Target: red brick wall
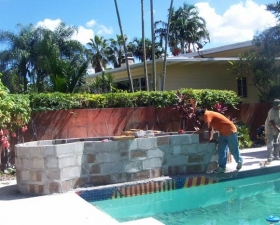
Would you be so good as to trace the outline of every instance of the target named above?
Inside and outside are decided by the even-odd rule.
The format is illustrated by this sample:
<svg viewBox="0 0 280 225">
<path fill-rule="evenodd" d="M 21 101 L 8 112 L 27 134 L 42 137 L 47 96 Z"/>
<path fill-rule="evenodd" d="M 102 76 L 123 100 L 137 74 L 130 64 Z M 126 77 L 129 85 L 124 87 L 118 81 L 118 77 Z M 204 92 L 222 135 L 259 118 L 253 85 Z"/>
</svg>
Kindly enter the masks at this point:
<svg viewBox="0 0 280 225">
<path fill-rule="evenodd" d="M 144 107 L 140 108 L 122 108 L 100 109 L 84 109 L 68 110 L 50 111 L 38 114 L 34 114 L 28 126 L 28 130 L 24 135 L 24 140 L 25 142 L 37 140 L 50 140 L 55 139 L 78 138 L 122 135 L 121 134 L 122 131 L 132 129 L 144 129 L 159 130 L 167 132 L 177 132 L 181 127 L 179 113 L 170 107 L 165 108 Z M 266 103 L 259 103 L 257 104 L 242 104 L 238 106 L 238 110 L 234 109 L 229 109 L 226 113 L 232 117 L 242 121 L 243 123 L 247 124 L 250 129 L 251 138 L 254 138 L 258 127 L 264 124 L 268 110 L 272 107 Z M 192 124 L 190 124 L 187 130 L 192 130 Z"/>
</svg>

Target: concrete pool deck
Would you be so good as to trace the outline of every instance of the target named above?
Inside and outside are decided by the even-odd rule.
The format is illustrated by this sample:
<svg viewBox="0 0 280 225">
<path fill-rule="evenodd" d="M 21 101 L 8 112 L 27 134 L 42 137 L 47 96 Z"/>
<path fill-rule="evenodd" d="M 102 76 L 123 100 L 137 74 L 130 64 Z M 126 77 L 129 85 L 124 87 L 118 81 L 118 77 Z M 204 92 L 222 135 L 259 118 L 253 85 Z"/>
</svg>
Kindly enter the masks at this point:
<svg viewBox="0 0 280 225">
<path fill-rule="evenodd" d="M 97 225 L 102 224 L 111 225 L 136 225 L 145 224 L 160 225 L 161 223 L 151 218 L 135 221 L 120 223 L 82 199 L 78 195 L 73 192 L 70 192 L 62 194 L 56 194 L 41 196 L 36 196 L 36 197 L 19 194 L 16 185 L 16 180 L 9 181 L 0 181 L 0 197 L 1 223 L 5 223 L 13 225 L 22 224 L 36 225 L 38 224 L 42 225 L 47 224 L 70 224 Z M 261 147 L 240 150 L 244 161 L 241 171 L 261 170 L 265 167 L 271 167 L 280 166 L 280 161 L 273 161 L 268 165 L 263 165 L 266 160 L 266 146 Z M 231 170 L 235 170 L 236 164 L 233 158 L 232 163 L 228 163 L 227 167 Z"/>
</svg>

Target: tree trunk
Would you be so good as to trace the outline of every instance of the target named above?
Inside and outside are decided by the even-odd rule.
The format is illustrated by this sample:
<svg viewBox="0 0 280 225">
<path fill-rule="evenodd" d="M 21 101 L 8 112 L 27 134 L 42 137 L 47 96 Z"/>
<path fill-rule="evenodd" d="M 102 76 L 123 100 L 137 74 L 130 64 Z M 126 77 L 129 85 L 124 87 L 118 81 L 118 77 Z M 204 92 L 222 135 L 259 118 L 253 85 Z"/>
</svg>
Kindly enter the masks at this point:
<svg viewBox="0 0 280 225">
<path fill-rule="evenodd" d="M 169 33 L 170 23 L 172 15 L 172 12 L 173 0 L 171 0 L 169 12 L 168 24 L 167 25 L 167 30 L 165 42 L 165 47 L 164 58 L 163 69 L 162 80 L 162 84 L 161 91 L 164 91 L 165 87 L 166 71 L 166 64 L 167 52 L 167 48 L 169 40 Z"/>
<path fill-rule="evenodd" d="M 153 6 L 153 0 L 150 0 L 150 4 L 151 18 L 151 26 L 152 42 L 152 63 L 153 71 L 152 69 L 153 85 L 153 91 L 156 91 L 157 87 L 156 89 L 156 71 L 155 54 L 155 38 L 154 27 L 154 23 Z"/>
<path fill-rule="evenodd" d="M 125 39 L 123 33 L 120 17 L 117 3 L 117 0 L 114 0 L 115 4 L 116 11 L 119 25 L 121 34 L 122 37 L 124 50 L 125 56 L 126 65 L 127 69 L 128 79 L 130 83 L 130 91 L 133 92 L 134 92 L 133 81 L 131 75 L 129 64 L 128 62 L 127 51 Z"/>
<path fill-rule="evenodd" d="M 142 24 L 142 36 L 143 52 L 143 57 L 144 71 L 146 82 L 146 89 L 149 93 L 149 83 L 147 71 L 146 54 L 145 38 L 144 23 L 144 9 L 143 0 L 141 0 L 141 8 Z"/>
</svg>

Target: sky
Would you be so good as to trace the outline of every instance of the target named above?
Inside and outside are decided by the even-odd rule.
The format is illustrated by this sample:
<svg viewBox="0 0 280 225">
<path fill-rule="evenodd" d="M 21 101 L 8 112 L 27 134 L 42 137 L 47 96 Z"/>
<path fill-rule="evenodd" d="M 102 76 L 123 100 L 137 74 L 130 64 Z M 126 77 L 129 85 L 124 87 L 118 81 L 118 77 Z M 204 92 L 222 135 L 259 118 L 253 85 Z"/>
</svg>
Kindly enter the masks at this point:
<svg viewBox="0 0 280 225">
<path fill-rule="evenodd" d="M 114 0 L 0 0 L 0 30 L 18 32 L 17 24 L 27 25 L 31 24 L 35 25 L 42 25 L 52 30 L 62 21 L 68 26 L 73 25 L 78 28 L 78 32 L 73 38 L 86 45 L 94 35 L 102 36 L 106 39 L 113 38 L 120 34 L 119 26 L 115 7 Z M 174 0 L 173 5 L 176 10 L 185 3 L 195 5 L 198 9 L 199 15 L 205 19 L 207 28 L 210 34 L 210 42 L 205 44 L 204 49 L 212 48 L 244 41 L 252 40 L 253 36 L 265 29 L 276 24 L 276 20 L 273 14 L 266 10 L 266 4 L 274 3 L 277 0 L 181 0 Z M 135 37 L 142 38 L 141 17 L 141 0 L 117 0 L 122 25 L 123 33 L 127 35 L 131 42 Z M 153 9 L 154 21 L 162 20 L 167 22 L 168 10 L 170 6 L 170 0 L 153 0 Z M 151 39 L 151 7 L 150 0 L 144 0 L 145 37 Z"/>
</svg>

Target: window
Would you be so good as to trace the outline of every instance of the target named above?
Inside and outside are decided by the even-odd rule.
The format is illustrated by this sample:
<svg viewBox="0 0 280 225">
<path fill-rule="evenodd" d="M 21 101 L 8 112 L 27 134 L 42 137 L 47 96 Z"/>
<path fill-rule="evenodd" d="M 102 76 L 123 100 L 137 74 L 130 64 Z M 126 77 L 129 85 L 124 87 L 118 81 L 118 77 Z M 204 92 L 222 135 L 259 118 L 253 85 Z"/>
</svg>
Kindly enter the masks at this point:
<svg viewBox="0 0 280 225">
<path fill-rule="evenodd" d="M 146 79 L 144 78 L 136 78 L 138 79 L 133 79 L 133 83 L 135 91 L 140 91 L 140 90 L 144 91 L 147 90 L 146 87 Z"/>
<path fill-rule="evenodd" d="M 247 97 L 247 81 L 245 77 L 241 77 L 243 78 L 237 78 L 237 93 L 239 97 Z"/>
<path fill-rule="evenodd" d="M 139 90 L 145 91 L 147 90 L 146 85 L 146 79 L 144 78 L 135 78 L 137 79 L 133 79 L 133 83 L 134 91 L 141 91 Z M 129 90 L 130 86 L 130 84 L 128 80 L 126 80 L 124 81 L 116 82 L 116 88 L 118 89 L 125 90 Z"/>
</svg>

